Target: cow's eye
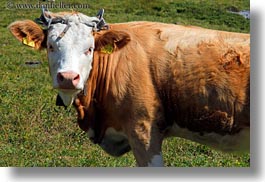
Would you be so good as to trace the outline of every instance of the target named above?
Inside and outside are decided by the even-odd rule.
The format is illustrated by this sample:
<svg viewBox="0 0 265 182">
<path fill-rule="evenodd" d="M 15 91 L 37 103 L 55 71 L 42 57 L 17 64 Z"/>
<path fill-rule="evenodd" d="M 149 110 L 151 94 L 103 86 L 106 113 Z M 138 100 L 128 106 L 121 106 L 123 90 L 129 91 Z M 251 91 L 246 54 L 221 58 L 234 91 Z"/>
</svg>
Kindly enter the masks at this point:
<svg viewBox="0 0 265 182">
<path fill-rule="evenodd" d="M 84 54 L 87 55 L 91 55 L 91 53 L 92 53 L 94 48 L 92 47 L 90 47 L 90 48 L 86 50 Z"/>
<path fill-rule="evenodd" d="M 55 51 L 54 50 L 53 46 L 51 44 L 49 45 L 48 46 L 48 50 L 51 52 Z"/>
</svg>

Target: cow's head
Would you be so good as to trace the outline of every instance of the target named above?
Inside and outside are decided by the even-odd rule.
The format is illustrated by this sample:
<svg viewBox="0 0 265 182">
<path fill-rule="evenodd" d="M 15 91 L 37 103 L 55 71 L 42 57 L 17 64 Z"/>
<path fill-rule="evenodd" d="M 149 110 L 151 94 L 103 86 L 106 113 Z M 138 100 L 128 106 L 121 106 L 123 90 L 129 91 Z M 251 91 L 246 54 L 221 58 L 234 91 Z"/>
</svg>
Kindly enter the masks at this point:
<svg viewBox="0 0 265 182">
<path fill-rule="evenodd" d="M 41 17 L 37 19 L 37 23 L 30 20 L 18 21 L 11 24 L 9 28 L 13 35 L 21 42 L 36 49 L 47 48 L 50 73 L 52 77 L 53 87 L 59 90 L 59 94 L 63 101 L 64 105 L 68 106 L 68 105 L 72 104 L 74 98 L 78 93 L 84 89 L 86 81 L 89 75 L 92 65 L 93 54 L 95 46 L 95 42 L 93 32 L 98 30 L 105 26 L 103 17 L 103 13 L 102 9 L 96 17 L 89 17 L 80 13 L 52 13 L 44 9 L 43 8 Z M 38 24 L 42 24 L 43 28 Z"/>
</svg>

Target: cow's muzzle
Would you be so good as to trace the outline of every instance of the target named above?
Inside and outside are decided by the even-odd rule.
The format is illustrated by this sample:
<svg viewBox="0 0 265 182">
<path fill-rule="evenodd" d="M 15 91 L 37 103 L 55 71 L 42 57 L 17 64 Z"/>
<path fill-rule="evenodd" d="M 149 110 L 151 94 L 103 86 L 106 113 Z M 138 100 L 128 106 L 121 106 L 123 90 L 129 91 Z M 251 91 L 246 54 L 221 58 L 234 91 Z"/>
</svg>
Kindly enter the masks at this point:
<svg viewBox="0 0 265 182">
<path fill-rule="evenodd" d="M 80 81 L 80 75 L 77 73 L 70 71 L 66 71 L 68 72 L 59 72 L 57 75 L 58 88 L 61 89 L 77 89 L 77 87 Z"/>
</svg>

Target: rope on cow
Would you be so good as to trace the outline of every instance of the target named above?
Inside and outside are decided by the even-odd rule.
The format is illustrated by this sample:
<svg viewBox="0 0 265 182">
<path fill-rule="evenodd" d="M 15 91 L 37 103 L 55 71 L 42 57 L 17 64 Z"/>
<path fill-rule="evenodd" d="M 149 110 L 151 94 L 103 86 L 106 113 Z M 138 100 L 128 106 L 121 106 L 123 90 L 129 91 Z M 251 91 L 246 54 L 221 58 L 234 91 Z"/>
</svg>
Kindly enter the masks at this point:
<svg viewBox="0 0 265 182">
<path fill-rule="evenodd" d="M 64 24 L 69 25 L 69 24 L 69 20 L 62 17 L 58 17 L 50 18 L 52 17 L 47 17 L 45 12 L 49 10 L 43 6 L 42 7 L 42 13 L 40 17 L 35 19 L 35 21 L 36 23 L 41 25 L 49 29 L 49 27 L 53 24 L 61 23 Z M 101 30 L 107 30 L 109 29 L 109 25 L 108 25 L 103 17 L 104 13 L 104 9 L 100 9 L 96 17 L 97 20 L 94 20 L 90 22 L 79 22 L 84 24 L 87 26 L 92 27 L 94 32 L 97 32 Z M 69 27 L 68 25 L 68 28 L 66 28 L 66 31 L 63 31 L 65 34 Z"/>
</svg>

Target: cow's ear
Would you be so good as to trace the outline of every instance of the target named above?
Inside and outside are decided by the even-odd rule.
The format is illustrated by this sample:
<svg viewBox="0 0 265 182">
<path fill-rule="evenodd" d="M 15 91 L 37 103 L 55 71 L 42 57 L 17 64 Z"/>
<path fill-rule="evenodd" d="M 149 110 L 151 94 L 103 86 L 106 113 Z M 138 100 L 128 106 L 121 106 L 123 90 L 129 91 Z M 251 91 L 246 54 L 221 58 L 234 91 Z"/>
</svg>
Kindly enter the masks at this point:
<svg viewBox="0 0 265 182">
<path fill-rule="evenodd" d="M 46 46 L 46 30 L 43 30 L 39 25 L 34 22 L 30 20 L 26 20 L 22 21 L 17 21 L 10 24 L 8 28 L 9 28 L 10 32 L 21 42 L 25 45 L 38 49 L 45 48 Z"/>
<path fill-rule="evenodd" d="M 107 30 L 109 31 L 107 31 L 103 33 L 101 32 L 96 34 L 95 37 L 95 50 L 98 51 L 102 51 L 100 52 L 111 54 L 113 51 L 118 50 L 122 48 L 131 40 L 129 34 L 123 31 Z"/>
</svg>

